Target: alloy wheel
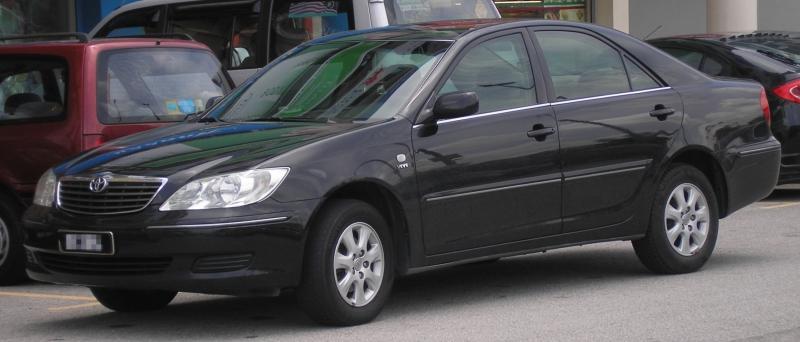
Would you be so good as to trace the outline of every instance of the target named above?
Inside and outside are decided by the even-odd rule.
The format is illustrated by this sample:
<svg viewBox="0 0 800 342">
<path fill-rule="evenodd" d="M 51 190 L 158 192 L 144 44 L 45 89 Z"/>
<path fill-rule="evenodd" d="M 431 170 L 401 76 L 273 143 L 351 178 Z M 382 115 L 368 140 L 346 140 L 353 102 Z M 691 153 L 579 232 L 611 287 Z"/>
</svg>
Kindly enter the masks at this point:
<svg viewBox="0 0 800 342">
<path fill-rule="evenodd" d="M 384 250 L 377 232 L 369 224 L 362 222 L 357 222 L 349 225 L 342 233 L 339 238 L 334 252 L 333 263 L 334 278 L 337 289 L 342 299 L 350 305 L 356 307 L 361 307 L 370 303 L 376 296 L 381 286 L 384 276 Z"/>
<path fill-rule="evenodd" d="M 684 183 L 677 186 L 672 192 L 667 201 L 664 214 L 664 219 L 667 239 L 673 249 L 682 256 L 691 256 L 697 253 L 704 245 L 709 231 L 710 213 L 706 197 L 698 187 L 689 183 Z"/>
</svg>

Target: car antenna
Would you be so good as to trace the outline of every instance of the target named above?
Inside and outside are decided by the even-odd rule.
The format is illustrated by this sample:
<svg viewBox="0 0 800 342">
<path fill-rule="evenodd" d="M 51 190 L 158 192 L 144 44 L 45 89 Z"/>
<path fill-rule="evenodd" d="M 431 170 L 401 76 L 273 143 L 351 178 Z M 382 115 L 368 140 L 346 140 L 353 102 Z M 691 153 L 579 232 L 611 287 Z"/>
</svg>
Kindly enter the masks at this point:
<svg viewBox="0 0 800 342">
<path fill-rule="evenodd" d="M 664 25 L 660 25 L 657 27 L 647 35 L 643 38 L 642 39 L 642 40 L 646 40 L 648 39 L 654 34 L 660 30 L 663 26 Z"/>
</svg>

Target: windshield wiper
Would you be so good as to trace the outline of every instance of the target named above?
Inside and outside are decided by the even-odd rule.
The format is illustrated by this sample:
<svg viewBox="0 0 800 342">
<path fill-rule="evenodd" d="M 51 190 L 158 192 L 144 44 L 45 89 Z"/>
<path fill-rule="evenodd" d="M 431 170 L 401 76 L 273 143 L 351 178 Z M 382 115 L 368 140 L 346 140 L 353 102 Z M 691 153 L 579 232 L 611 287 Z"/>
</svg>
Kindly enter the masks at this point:
<svg viewBox="0 0 800 342">
<path fill-rule="evenodd" d="M 160 116 L 156 114 L 156 113 L 151 107 L 149 103 L 142 103 L 142 105 L 143 105 L 149 109 L 152 114 L 156 119 L 156 120 L 161 121 L 161 120 Z"/>
</svg>

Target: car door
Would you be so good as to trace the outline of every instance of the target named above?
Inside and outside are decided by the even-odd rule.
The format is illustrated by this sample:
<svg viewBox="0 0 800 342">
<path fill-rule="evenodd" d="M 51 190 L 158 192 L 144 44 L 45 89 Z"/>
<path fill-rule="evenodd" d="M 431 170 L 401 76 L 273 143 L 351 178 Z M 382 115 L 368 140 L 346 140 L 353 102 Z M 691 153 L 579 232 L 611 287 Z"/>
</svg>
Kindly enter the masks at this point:
<svg viewBox="0 0 800 342">
<path fill-rule="evenodd" d="M 541 75 L 531 69 L 532 49 L 526 30 L 513 30 L 486 36 L 466 47 L 442 79 L 436 94 L 471 91 L 478 95 L 480 109 L 477 114 L 415 126 L 413 130 L 415 161 L 421 201 L 425 248 L 428 255 L 433 255 L 556 234 L 560 231 L 561 199 L 561 177 L 558 159 L 558 139 L 555 119 L 551 107 L 543 103 L 543 91 L 537 98 L 537 91 L 543 83 Z"/>
<path fill-rule="evenodd" d="M 20 190 L 24 196 L 32 195 L 37 181 L 45 170 L 57 164 L 80 150 L 80 117 L 67 114 L 68 106 L 72 106 L 77 97 L 68 95 L 69 89 L 75 89 L 76 81 L 71 81 L 69 63 L 63 58 L 25 55 L 7 55 L 0 57 L 0 145 L 2 149 L 0 156 L 0 182 Z"/>
<path fill-rule="evenodd" d="M 564 176 L 563 205 L 564 233 L 622 225 L 633 219 L 636 214 L 647 210 L 657 175 L 657 166 L 680 133 L 683 111 L 681 99 L 675 91 L 662 83 L 634 58 L 602 37 L 586 30 L 542 27 L 535 29 L 534 33 L 548 84 L 549 94 L 558 121 L 561 161 Z"/>
</svg>

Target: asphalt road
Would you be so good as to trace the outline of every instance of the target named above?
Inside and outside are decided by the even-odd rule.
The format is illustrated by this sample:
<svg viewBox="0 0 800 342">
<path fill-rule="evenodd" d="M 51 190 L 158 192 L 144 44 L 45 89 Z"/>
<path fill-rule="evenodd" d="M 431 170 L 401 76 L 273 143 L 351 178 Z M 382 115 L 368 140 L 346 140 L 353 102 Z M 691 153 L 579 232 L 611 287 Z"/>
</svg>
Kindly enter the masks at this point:
<svg viewBox="0 0 800 342">
<path fill-rule="evenodd" d="M 0 288 L 0 341 L 179 340 L 406 341 L 784 341 L 800 342 L 800 189 L 777 190 L 769 199 L 753 205 L 722 221 L 717 249 L 706 267 L 697 273 L 673 276 L 652 275 L 638 262 L 629 243 L 619 242 L 572 248 L 419 274 L 399 280 L 388 306 L 374 323 L 357 327 L 329 328 L 315 325 L 300 312 L 291 296 L 276 298 L 245 298 L 182 294 L 166 310 L 144 314 L 119 314 L 110 312 L 97 304 L 85 288 L 30 283 L 19 286 Z"/>
</svg>

